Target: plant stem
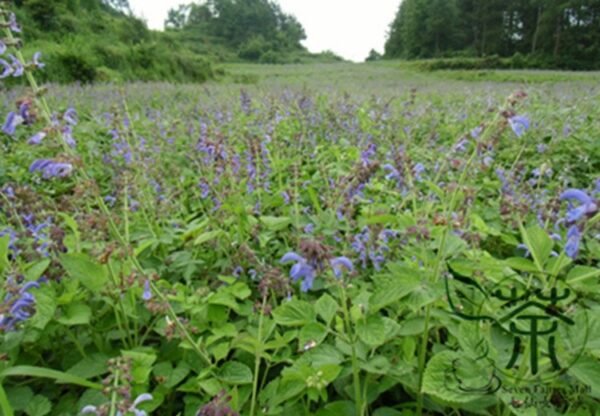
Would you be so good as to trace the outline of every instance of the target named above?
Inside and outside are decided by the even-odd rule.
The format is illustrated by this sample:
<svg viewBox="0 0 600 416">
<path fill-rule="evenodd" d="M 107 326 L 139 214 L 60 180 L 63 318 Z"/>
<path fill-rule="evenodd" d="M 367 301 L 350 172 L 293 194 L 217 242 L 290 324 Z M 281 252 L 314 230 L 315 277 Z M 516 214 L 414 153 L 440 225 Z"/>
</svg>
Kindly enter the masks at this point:
<svg viewBox="0 0 600 416">
<path fill-rule="evenodd" d="M 257 338 L 258 341 L 257 346 L 257 350 L 255 353 L 255 361 L 253 379 L 252 393 L 251 404 L 250 416 L 254 416 L 255 412 L 258 388 L 259 372 L 262 354 L 262 331 L 264 316 L 264 310 L 267 300 L 267 296 L 263 296 L 261 307 L 259 314 L 260 314 L 259 318 Z"/>
<path fill-rule="evenodd" d="M 356 414 L 358 416 L 363 416 L 363 404 L 360 379 L 360 370 L 355 346 L 356 340 L 354 332 L 352 328 L 348 306 L 346 293 L 342 282 L 340 282 L 340 292 L 346 329 L 351 346 L 351 358 L 353 378 L 353 383 L 355 400 Z"/>
</svg>

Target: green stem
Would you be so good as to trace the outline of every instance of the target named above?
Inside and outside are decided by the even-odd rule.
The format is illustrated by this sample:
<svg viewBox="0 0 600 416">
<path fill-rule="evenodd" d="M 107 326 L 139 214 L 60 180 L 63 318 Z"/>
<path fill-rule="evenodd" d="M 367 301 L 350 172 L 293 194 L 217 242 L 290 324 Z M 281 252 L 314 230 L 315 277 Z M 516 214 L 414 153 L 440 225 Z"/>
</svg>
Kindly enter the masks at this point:
<svg viewBox="0 0 600 416">
<path fill-rule="evenodd" d="M 119 382 L 120 373 L 119 369 L 117 369 L 114 374 L 114 378 L 112 391 L 111 396 L 110 411 L 109 416 L 114 416 L 116 415 L 117 405 L 117 390 Z"/>
<path fill-rule="evenodd" d="M 264 310 L 267 300 L 267 296 L 263 296 L 262 304 L 259 313 L 260 313 L 259 320 L 257 338 L 257 350 L 255 354 L 255 360 L 253 380 L 251 403 L 250 416 L 254 416 L 255 412 L 257 394 L 258 390 L 259 372 L 262 354 L 263 353 L 262 346 L 262 331 L 264 316 Z"/>
<path fill-rule="evenodd" d="M 342 303 L 346 329 L 351 345 L 351 358 L 353 378 L 353 383 L 355 400 L 356 414 L 358 416 L 363 416 L 363 404 L 360 379 L 360 369 L 356 352 L 356 345 L 355 347 L 356 340 L 354 332 L 352 328 L 348 306 L 346 293 L 342 282 L 340 282 L 340 295 Z"/>
</svg>

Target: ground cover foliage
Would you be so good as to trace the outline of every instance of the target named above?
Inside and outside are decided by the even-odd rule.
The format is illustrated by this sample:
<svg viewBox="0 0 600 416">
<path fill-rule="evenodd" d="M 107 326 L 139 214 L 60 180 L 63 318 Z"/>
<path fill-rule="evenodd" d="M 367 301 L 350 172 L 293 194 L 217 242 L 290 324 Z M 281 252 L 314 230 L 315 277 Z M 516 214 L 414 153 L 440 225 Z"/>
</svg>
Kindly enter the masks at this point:
<svg viewBox="0 0 600 416">
<path fill-rule="evenodd" d="M 288 68 L 232 67 L 239 80 L 252 80 L 253 84 L 215 83 L 200 85 L 143 84 L 50 87 L 14 88 L 4 94 L 0 163 L 0 271 L 2 278 L 0 313 L 0 408 L 5 415 L 143 414 L 172 415 L 289 415 L 537 414 L 594 415 L 600 395 L 600 334 L 598 330 L 600 153 L 598 105 L 600 89 L 594 79 L 528 84 L 459 81 L 397 71 L 393 66 L 338 64 Z M 501 306 L 494 298 L 483 302 L 473 283 L 505 289 L 570 290 L 570 296 L 557 307 L 574 325 L 560 325 L 555 350 L 562 371 L 552 368 L 552 346 L 540 340 L 538 371 L 529 364 L 527 343 L 516 368 L 505 369 L 513 348 L 513 333 L 496 321 L 470 321 L 461 317 L 496 313 Z M 9 73 L 33 77 L 41 63 L 14 51 Z M 525 386 L 539 385 L 533 405 Z M 498 379 L 502 388 L 489 388 Z"/>
</svg>

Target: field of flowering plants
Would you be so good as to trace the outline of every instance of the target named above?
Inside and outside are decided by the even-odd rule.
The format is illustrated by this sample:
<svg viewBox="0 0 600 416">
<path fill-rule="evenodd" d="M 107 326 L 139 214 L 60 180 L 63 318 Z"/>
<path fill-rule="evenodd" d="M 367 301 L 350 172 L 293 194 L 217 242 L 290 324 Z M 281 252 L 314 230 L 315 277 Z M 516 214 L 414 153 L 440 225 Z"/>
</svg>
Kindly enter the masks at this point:
<svg viewBox="0 0 600 416">
<path fill-rule="evenodd" d="M 391 64 L 227 67 L 228 79 L 201 85 L 146 84 L 39 87 L 34 74 L 44 66 L 39 55 L 25 58 L 7 42 L 0 44 L 2 77 L 25 77 L 29 87 L 3 88 L 0 182 L 0 415 L 320 415 L 594 415 L 600 407 L 600 79 L 599 74 L 522 73 L 531 83 L 451 80 L 440 75 L 406 72 Z M 8 18 L 2 22 L 9 40 L 18 28 Z"/>
</svg>

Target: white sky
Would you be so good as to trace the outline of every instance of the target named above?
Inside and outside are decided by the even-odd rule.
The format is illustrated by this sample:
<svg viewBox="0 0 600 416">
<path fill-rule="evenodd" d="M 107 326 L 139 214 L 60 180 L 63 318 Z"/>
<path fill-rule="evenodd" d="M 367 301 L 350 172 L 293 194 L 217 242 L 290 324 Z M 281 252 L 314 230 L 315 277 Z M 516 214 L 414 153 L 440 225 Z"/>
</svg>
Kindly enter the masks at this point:
<svg viewBox="0 0 600 416">
<path fill-rule="evenodd" d="M 347 59 L 355 61 L 363 61 L 372 48 L 382 53 L 389 24 L 393 19 L 398 8 L 401 0 L 276 0 L 284 12 L 296 16 L 306 30 L 307 38 L 303 43 L 312 52 L 319 52 L 328 49 Z M 162 30 L 168 10 L 178 5 L 192 2 L 184 0 L 128 0 L 135 14 L 146 20 L 150 28 Z"/>
</svg>

